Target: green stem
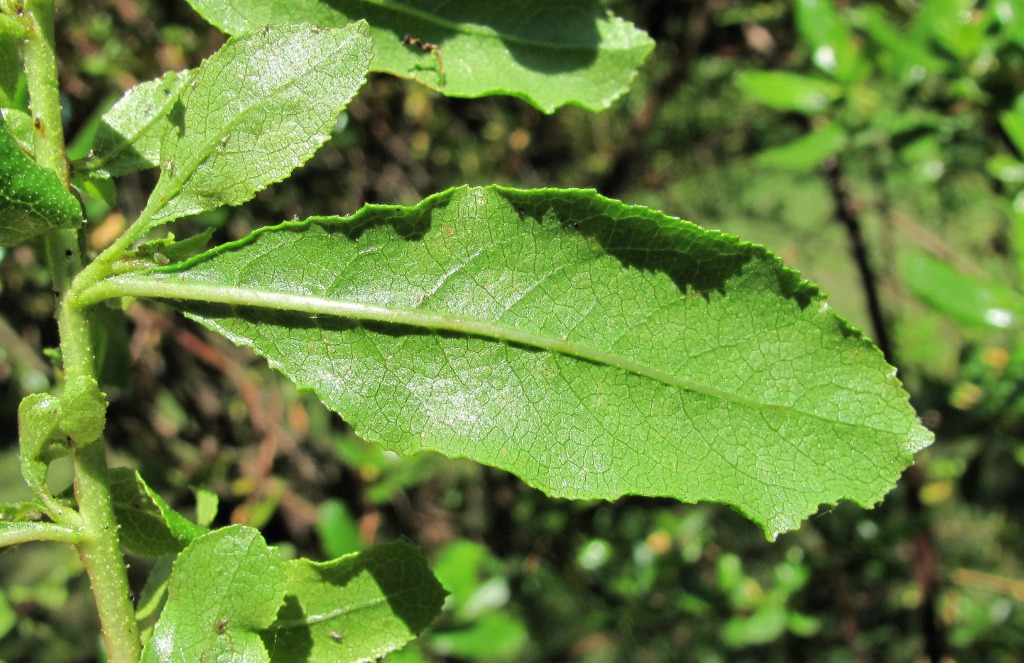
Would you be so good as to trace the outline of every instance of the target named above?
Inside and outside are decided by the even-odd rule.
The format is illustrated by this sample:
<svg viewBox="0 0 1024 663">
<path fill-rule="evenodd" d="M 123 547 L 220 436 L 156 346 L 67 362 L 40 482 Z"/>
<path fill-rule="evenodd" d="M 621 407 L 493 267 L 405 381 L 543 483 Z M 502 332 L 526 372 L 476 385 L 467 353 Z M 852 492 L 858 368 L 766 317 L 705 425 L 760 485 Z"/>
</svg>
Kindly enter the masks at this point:
<svg viewBox="0 0 1024 663">
<path fill-rule="evenodd" d="M 109 490 L 105 446 L 101 440 L 74 450 L 75 472 L 75 491 L 83 524 L 78 545 L 81 559 L 90 578 L 100 618 L 109 661 L 113 663 L 137 663 L 141 654 L 141 645 Z M 25 12 L 31 31 L 24 45 L 24 61 L 32 114 L 35 127 L 35 152 L 37 162 L 55 173 L 67 189 L 70 181 L 63 133 L 55 51 L 53 0 L 25 0 Z M 65 376 L 65 380 L 95 376 L 95 357 L 91 340 L 90 320 L 83 309 L 70 303 L 71 284 L 82 265 L 78 233 L 74 229 L 48 232 L 45 241 L 55 292 L 58 297 L 58 319 Z"/>
<path fill-rule="evenodd" d="M 0 547 L 15 545 L 36 541 L 51 541 L 73 544 L 77 544 L 81 541 L 78 532 L 62 526 L 50 523 L 16 523 L 25 526 L 14 529 L 0 529 Z"/>
</svg>

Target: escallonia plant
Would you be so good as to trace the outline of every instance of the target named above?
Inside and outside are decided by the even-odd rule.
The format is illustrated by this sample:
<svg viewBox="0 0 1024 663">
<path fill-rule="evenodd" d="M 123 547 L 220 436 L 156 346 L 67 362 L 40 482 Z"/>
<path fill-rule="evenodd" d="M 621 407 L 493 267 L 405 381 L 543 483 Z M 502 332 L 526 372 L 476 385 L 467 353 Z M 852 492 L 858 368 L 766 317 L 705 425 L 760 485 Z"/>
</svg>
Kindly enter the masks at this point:
<svg viewBox="0 0 1024 663">
<path fill-rule="evenodd" d="M 920 424 L 895 373 L 872 343 L 831 310 L 818 290 L 760 246 L 585 190 L 458 188 L 438 193 L 411 207 L 371 205 L 348 217 L 272 220 L 246 237 L 207 250 L 200 239 L 154 238 L 154 231 L 173 220 L 245 201 L 310 159 L 371 71 L 388 72 L 453 96 L 515 95 L 548 113 L 568 103 L 599 111 L 621 95 L 654 45 L 644 32 L 605 12 L 597 0 L 445 3 L 422 0 L 388 2 L 188 0 L 200 14 L 231 37 L 199 67 L 137 85 L 104 115 L 88 156 L 70 167 L 65 154 L 54 47 L 53 0 L 0 0 L 0 56 L 23 65 L 24 88 L 0 88 L 0 246 L 30 242 L 45 251 L 58 300 L 61 384 L 54 392 L 27 395 L 18 410 L 22 472 L 34 499 L 0 506 L 0 546 L 52 540 L 76 546 L 92 583 L 109 661 L 362 661 L 399 649 L 429 625 L 446 595 L 415 546 L 401 540 L 326 562 L 287 560 L 251 526 L 209 528 L 216 506 L 200 508 L 196 523 L 173 510 L 133 469 L 107 467 L 103 434 L 107 404 L 92 343 L 98 310 L 130 299 L 159 300 L 262 357 L 302 388 L 312 390 L 364 438 L 404 455 L 429 450 L 502 468 L 554 497 L 612 499 L 629 494 L 729 503 L 776 538 L 824 505 L 847 499 L 868 508 L 882 499 L 931 436 Z M 84 254 L 79 236 L 85 222 L 78 196 L 103 195 L 116 177 L 153 167 L 161 173 L 144 209 L 122 235 L 95 256 Z M 124 551 L 159 558 L 136 610 L 125 572 Z M 74 464 L 73 493 L 51 494 L 46 479 L 49 462 L 69 454 Z"/>
</svg>

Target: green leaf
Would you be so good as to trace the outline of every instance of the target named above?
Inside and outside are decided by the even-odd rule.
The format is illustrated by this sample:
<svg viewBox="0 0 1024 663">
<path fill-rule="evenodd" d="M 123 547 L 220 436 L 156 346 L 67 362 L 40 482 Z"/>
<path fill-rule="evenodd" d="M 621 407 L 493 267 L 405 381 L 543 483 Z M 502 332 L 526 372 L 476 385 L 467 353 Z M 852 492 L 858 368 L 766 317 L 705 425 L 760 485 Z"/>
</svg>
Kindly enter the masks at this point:
<svg viewBox="0 0 1024 663">
<path fill-rule="evenodd" d="M 833 82 L 792 73 L 779 71 L 741 71 L 737 76 L 736 82 L 740 90 L 752 100 L 780 110 L 797 112 L 810 115 L 820 113 L 841 96 L 842 88 Z"/>
<path fill-rule="evenodd" d="M 102 168 L 111 176 L 118 176 L 158 166 L 163 136 L 171 126 L 170 113 L 182 88 L 189 80 L 191 71 L 169 72 L 159 79 L 138 84 L 132 88 L 105 114 L 96 132 L 91 154 L 83 165 L 90 169 Z"/>
<path fill-rule="evenodd" d="M 7 129 L 25 154 L 34 159 L 34 129 L 32 117 L 26 112 L 10 108 L 0 109 L 0 115 L 6 124 Z"/>
<path fill-rule="evenodd" d="M 755 158 L 755 164 L 764 167 L 773 167 L 805 172 L 813 171 L 826 159 L 839 153 L 848 145 L 849 138 L 845 130 L 836 123 L 831 123 L 782 146 L 759 152 Z"/>
<path fill-rule="evenodd" d="M 586 191 L 523 191 L 491 187 L 446 191 L 412 208 L 369 206 L 349 219 L 322 218 L 283 224 L 196 257 L 180 266 L 113 277 L 83 292 L 81 304 L 117 296 L 166 297 L 207 326 L 265 356 L 300 386 L 311 388 L 364 437 L 405 455 L 429 449 L 506 469 L 555 497 L 610 499 L 635 494 L 730 503 L 762 525 L 769 537 L 792 528 L 821 504 L 847 498 L 867 507 L 880 500 L 932 435 L 920 426 L 894 373 L 871 343 L 830 310 L 818 291 L 762 248 L 641 207 L 631 207 Z"/>
<path fill-rule="evenodd" d="M 126 468 L 115 468 L 109 472 L 109 483 L 115 516 L 120 527 L 121 542 L 129 550 L 141 556 L 160 556 L 179 552 L 193 540 L 207 532 L 206 528 L 196 525 L 173 509 L 147 485 L 137 471 Z"/>
<path fill-rule="evenodd" d="M 337 663 L 374 660 L 403 646 L 426 628 L 440 612 L 445 592 L 430 572 L 423 557 L 415 546 L 401 540 L 325 563 L 297 560 L 287 562 L 288 594 L 275 623 L 262 634 L 273 663 L 310 662 Z"/>
<path fill-rule="evenodd" d="M 80 376 L 68 382 L 60 400 L 60 429 L 80 447 L 85 446 L 99 439 L 105 427 L 108 402 L 95 379 L 88 376 Z"/>
<path fill-rule="evenodd" d="M 212 524 L 217 514 L 219 506 L 219 498 L 218 494 L 208 489 L 202 487 L 194 488 L 196 503 L 196 523 L 203 527 L 210 527 Z"/>
<path fill-rule="evenodd" d="M 0 108 L 11 108 L 15 106 L 18 87 L 23 75 L 23 69 L 21 65 L 20 45 L 22 37 L 0 30 Z"/>
<path fill-rule="evenodd" d="M 56 175 L 38 165 L 24 153 L 7 129 L 5 120 L 0 118 L 0 247 L 14 246 L 46 231 L 63 228 L 76 228 L 83 223 L 82 211 L 76 199 L 64 189 Z"/>
<path fill-rule="evenodd" d="M 359 23 L 338 30 L 295 25 L 267 28 L 230 40 L 194 72 L 170 111 L 171 128 L 164 133 L 161 149 L 161 175 L 144 213 L 147 228 L 187 215 L 244 202 L 268 185 L 281 180 L 307 160 L 327 140 L 339 114 L 364 81 L 370 57 L 370 45 L 365 24 Z"/>
<path fill-rule="evenodd" d="M 1020 155 L 1024 156 L 1024 95 L 1017 100 L 1014 110 L 1005 111 L 999 115 L 1000 124 L 1014 147 Z"/>
<path fill-rule="evenodd" d="M 530 634 L 521 619 L 512 616 L 505 611 L 498 611 L 486 614 L 462 628 L 432 633 L 429 639 L 430 649 L 447 658 L 455 658 L 461 660 L 494 661 L 512 661 L 521 660 L 523 651 L 530 641 Z"/>
<path fill-rule="evenodd" d="M 63 441 L 59 428 L 61 408 L 59 399 L 51 395 L 39 393 L 26 396 L 19 405 L 18 414 L 18 423 L 20 446 L 20 455 L 22 474 L 26 482 L 35 495 L 52 497 L 46 484 L 47 468 L 46 457 L 54 455 L 47 450 L 56 443 L 59 447 Z"/>
<path fill-rule="evenodd" d="M 176 559 L 169 584 L 167 601 L 153 634 L 143 651 L 142 661 L 146 663 L 190 661 L 270 661 L 258 632 L 272 624 L 284 598 L 286 585 L 285 566 L 278 551 L 267 546 L 259 532 L 249 527 L 234 525 L 208 533 L 194 540 Z"/>
<path fill-rule="evenodd" d="M 328 499 L 320 504 L 317 515 L 316 530 L 320 542 L 321 548 L 328 557 L 335 558 L 358 551 L 363 547 L 360 539 L 357 521 L 351 515 L 344 502 L 334 499 Z"/>
<path fill-rule="evenodd" d="M 602 4 L 593 0 L 570 0 L 554 3 L 538 0 L 523 0 L 512 3 L 495 3 L 482 0 L 442 3 L 432 0 L 371 1 L 345 0 L 286 2 L 259 0 L 240 5 L 222 0 L 188 0 L 193 7 L 210 22 L 231 35 L 266 25 L 300 22 L 336 27 L 364 18 L 369 23 L 374 53 L 372 70 L 412 79 L 450 96 L 465 97 L 505 94 L 520 97 L 548 114 L 564 104 L 575 104 L 591 110 L 604 110 L 626 91 L 654 44 L 647 34 L 628 22 L 608 14 Z"/>
<path fill-rule="evenodd" d="M 923 253 L 912 253 L 901 263 L 901 275 L 909 290 L 937 310 L 955 319 L 961 324 L 974 327 L 1019 328 L 1024 320 L 1024 295 L 1003 283 L 966 275 L 942 260 Z"/>
<path fill-rule="evenodd" d="M 850 83 L 862 76 L 867 70 L 867 63 L 861 59 L 859 49 L 852 32 L 848 26 L 849 21 L 841 17 L 830 0 L 797 0 L 795 7 L 795 18 L 797 29 L 812 50 L 812 60 L 819 69 L 843 83 Z"/>
</svg>

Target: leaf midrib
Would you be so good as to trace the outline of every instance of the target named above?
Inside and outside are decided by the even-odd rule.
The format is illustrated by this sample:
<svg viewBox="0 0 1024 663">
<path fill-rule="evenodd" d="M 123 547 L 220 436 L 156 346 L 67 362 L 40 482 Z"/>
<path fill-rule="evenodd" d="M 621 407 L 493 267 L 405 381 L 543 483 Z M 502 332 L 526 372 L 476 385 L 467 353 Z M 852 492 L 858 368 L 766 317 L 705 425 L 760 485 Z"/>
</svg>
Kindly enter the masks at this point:
<svg viewBox="0 0 1024 663">
<path fill-rule="evenodd" d="M 892 434 L 862 422 L 853 423 L 798 409 L 792 406 L 768 403 L 679 377 L 622 356 L 566 340 L 474 318 L 431 311 L 267 290 L 244 286 L 215 285 L 174 281 L 165 276 L 141 276 L 137 274 L 123 277 L 111 277 L 84 290 L 76 302 L 83 306 L 118 297 L 138 297 L 230 305 L 361 320 L 451 332 L 535 348 L 614 368 L 673 387 L 715 398 L 758 410 L 795 414 L 832 424 L 855 427 L 880 433 Z"/>
</svg>

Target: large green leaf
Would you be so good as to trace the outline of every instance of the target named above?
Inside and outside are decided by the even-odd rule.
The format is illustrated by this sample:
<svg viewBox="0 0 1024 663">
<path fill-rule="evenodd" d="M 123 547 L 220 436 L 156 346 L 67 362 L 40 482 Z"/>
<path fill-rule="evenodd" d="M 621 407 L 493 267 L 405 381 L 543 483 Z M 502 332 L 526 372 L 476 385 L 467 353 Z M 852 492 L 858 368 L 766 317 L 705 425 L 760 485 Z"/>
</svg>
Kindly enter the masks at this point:
<svg viewBox="0 0 1024 663">
<path fill-rule="evenodd" d="M 313 389 L 365 437 L 403 454 L 430 449 L 507 469 L 554 496 L 605 499 L 638 494 L 730 503 L 762 525 L 769 537 L 794 527 L 822 504 L 847 498 L 867 507 L 880 500 L 931 434 L 920 426 L 896 377 L 875 347 L 832 312 L 816 290 L 764 249 L 644 208 L 628 206 L 585 191 L 491 189 L 452 189 L 412 208 L 368 207 L 349 219 L 329 218 L 282 224 L 168 268 L 113 277 L 83 292 L 81 304 L 121 295 L 165 297 L 213 329 L 259 352 L 300 385 Z"/>
<path fill-rule="evenodd" d="M 374 660 L 403 646 L 426 628 L 440 612 L 446 593 L 431 573 L 419 551 L 409 543 L 398 541 L 323 563 L 300 559 L 287 562 L 288 590 L 284 604 L 274 624 L 262 634 L 273 663 L 341 663 Z"/>
<path fill-rule="evenodd" d="M 364 22 L 337 29 L 294 24 L 264 29 L 230 40 L 195 71 L 169 111 L 170 128 L 164 131 L 160 154 L 161 175 L 144 213 L 147 227 L 224 205 L 241 204 L 270 184 L 284 179 L 292 170 L 305 162 L 328 138 L 340 112 L 364 82 L 370 56 L 370 45 Z"/>
<path fill-rule="evenodd" d="M 77 228 L 84 220 L 81 208 L 76 199 L 63 187 L 55 174 L 41 167 L 25 154 L 8 131 L 2 114 L 0 114 L 0 247 L 12 246 L 50 230 L 65 228 Z"/>
<path fill-rule="evenodd" d="M 284 598 L 286 586 L 285 566 L 277 549 L 268 547 L 258 531 L 250 527 L 234 525 L 208 533 L 195 539 L 177 556 L 169 583 L 166 605 L 142 656 L 143 663 L 191 661 L 270 661 L 258 631 L 272 624 Z"/>
<path fill-rule="evenodd" d="M 548 113 L 565 104 L 576 104 L 592 110 L 603 110 L 624 93 L 654 44 L 647 34 L 625 21 L 609 15 L 600 2 L 593 0 L 565 0 L 555 3 L 539 0 L 499 3 L 480 0 L 445 2 L 438 0 L 260 0 L 241 2 L 230 0 L 188 0 L 199 13 L 225 32 L 236 34 L 265 25 L 299 22 L 338 27 L 363 18 L 370 24 L 374 50 L 372 69 L 415 80 L 453 97 L 478 97 L 493 94 L 508 94 L 523 98 Z"/>
</svg>

